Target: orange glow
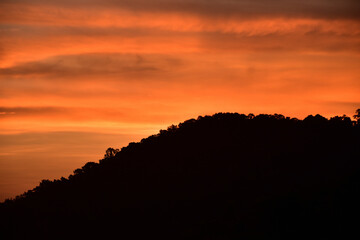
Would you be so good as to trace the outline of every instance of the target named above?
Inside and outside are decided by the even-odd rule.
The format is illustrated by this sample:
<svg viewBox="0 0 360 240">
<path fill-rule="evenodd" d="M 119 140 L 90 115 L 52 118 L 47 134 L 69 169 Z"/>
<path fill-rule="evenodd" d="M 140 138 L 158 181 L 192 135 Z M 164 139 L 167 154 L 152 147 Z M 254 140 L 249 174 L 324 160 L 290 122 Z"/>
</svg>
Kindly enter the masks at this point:
<svg viewBox="0 0 360 240">
<path fill-rule="evenodd" d="M 35 186 L 42 178 L 56 178 L 69 175 L 71 171 L 88 161 L 97 161 L 108 146 L 119 147 L 155 133 L 160 129 L 187 119 L 218 112 L 263 113 L 279 113 L 293 117 L 303 118 L 310 114 L 318 113 L 327 117 L 345 114 L 351 117 L 360 104 L 360 18 L 346 17 L 346 9 L 334 16 L 316 10 L 307 15 L 288 6 L 292 14 L 264 7 L 257 12 L 251 8 L 248 12 L 235 4 L 233 10 L 218 1 L 212 1 L 215 7 L 203 8 L 194 6 L 177 9 L 162 4 L 158 9 L 154 6 L 149 10 L 136 4 L 150 4 L 141 0 L 123 5 L 112 6 L 112 1 L 100 7 L 97 0 L 89 1 L 88 8 L 80 7 L 78 0 L 51 3 L 46 1 L 38 0 L 31 4 L 23 0 L 0 2 L 2 12 L 0 18 L 0 133 L 0 201 Z M 217 12 L 216 3 L 222 11 Z"/>
</svg>

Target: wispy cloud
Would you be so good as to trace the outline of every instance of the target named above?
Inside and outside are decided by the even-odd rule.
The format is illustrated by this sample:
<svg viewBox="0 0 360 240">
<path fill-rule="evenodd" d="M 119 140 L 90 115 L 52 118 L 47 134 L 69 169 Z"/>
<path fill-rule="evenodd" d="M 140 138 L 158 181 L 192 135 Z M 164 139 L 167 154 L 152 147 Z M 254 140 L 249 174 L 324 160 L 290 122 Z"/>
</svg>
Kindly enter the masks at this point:
<svg viewBox="0 0 360 240">
<path fill-rule="evenodd" d="M 109 0 L 105 1 L 97 0 L 60 0 L 56 1 L 36 0 L 30 2 L 26 0 L 7 0 L 2 1 L 2 5 L 19 6 L 27 5 L 34 6 L 46 6 L 70 8 L 94 8 L 101 9 L 114 8 L 125 9 L 133 11 L 148 12 L 176 12 L 201 15 L 211 17 L 223 17 L 234 16 L 243 18 L 256 17 L 276 17 L 280 16 L 295 17 L 325 18 L 329 19 L 342 18 L 349 19 L 359 18 L 358 13 L 360 9 L 360 5 L 358 1 L 354 0 L 315 0 L 311 1 L 289 0 L 275 0 L 270 2 L 266 0 L 242 0 L 238 1 L 234 0 L 213 0 L 209 1 L 205 0 L 155 0 L 151 1 L 143 0 Z"/>
<path fill-rule="evenodd" d="M 6 76 L 10 77 L 35 75 L 36 76 L 42 76 L 61 77 L 63 81 L 68 77 L 76 77 L 80 75 L 92 76 L 97 75 L 105 76 L 108 75 L 115 74 L 127 77 L 139 77 L 143 75 L 149 76 L 158 72 L 169 70 L 176 67 L 175 65 L 178 61 L 165 56 L 154 55 L 126 54 L 100 53 L 96 53 L 92 54 L 85 54 L 73 55 L 57 56 L 37 61 L 21 63 L 11 67 L 4 68 L 0 68 L 0 76 Z"/>
</svg>

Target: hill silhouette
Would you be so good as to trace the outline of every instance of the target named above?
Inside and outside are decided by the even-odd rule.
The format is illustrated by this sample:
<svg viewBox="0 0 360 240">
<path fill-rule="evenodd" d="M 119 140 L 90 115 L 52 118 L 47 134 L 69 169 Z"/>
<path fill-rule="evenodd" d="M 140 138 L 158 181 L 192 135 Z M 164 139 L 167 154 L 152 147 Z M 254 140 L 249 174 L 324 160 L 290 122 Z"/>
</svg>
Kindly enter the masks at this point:
<svg viewBox="0 0 360 240">
<path fill-rule="evenodd" d="M 138 143 L 132 143 L 120 150 L 109 148 L 99 163 L 89 162 L 68 177 L 53 181 L 43 180 L 38 187 L 0 205 L 0 239 L 26 239 L 33 235 L 38 239 L 93 239 L 97 238 L 136 239 L 152 238 L 165 239 L 267 239 L 279 238 L 296 239 L 312 238 L 325 239 L 337 237 L 342 239 L 356 234 L 359 225 L 360 203 L 360 113 L 358 109 L 355 122 L 343 115 L 328 119 L 318 115 L 299 120 L 281 115 L 223 113 L 191 119 L 142 140 Z"/>
</svg>

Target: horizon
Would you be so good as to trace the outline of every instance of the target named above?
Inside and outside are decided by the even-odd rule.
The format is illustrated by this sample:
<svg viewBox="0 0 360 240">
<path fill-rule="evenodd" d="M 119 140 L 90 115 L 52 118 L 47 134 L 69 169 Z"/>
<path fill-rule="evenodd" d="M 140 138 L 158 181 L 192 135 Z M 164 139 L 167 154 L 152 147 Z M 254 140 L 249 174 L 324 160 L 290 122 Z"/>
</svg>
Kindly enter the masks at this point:
<svg viewBox="0 0 360 240">
<path fill-rule="evenodd" d="M 97 163 L 104 159 L 104 155 L 105 149 L 110 148 L 116 149 L 121 151 L 123 147 L 127 147 L 131 143 L 140 143 L 142 140 L 161 133 L 162 130 L 166 130 L 170 127 L 174 126 L 178 127 L 182 123 L 188 120 L 195 119 L 199 119 L 203 117 L 211 117 L 217 114 L 237 114 L 244 115 L 236 112 L 219 112 L 211 115 L 200 115 L 195 118 L 190 118 L 176 124 L 171 124 L 164 128 L 158 130 L 154 133 L 149 133 L 151 134 L 142 136 L 140 135 L 136 136 L 138 139 L 133 139 L 126 142 L 122 145 L 118 146 L 108 145 L 106 148 L 102 149 L 102 153 L 98 157 L 96 153 L 100 151 L 99 144 L 95 144 L 91 145 L 96 149 L 92 154 L 88 153 L 81 158 L 81 161 L 72 162 L 64 172 L 64 168 L 61 176 L 48 175 L 53 178 L 43 178 L 37 182 L 32 182 L 25 185 L 27 188 L 21 192 L 11 193 L 14 195 L 8 195 L 4 194 L 0 195 L 0 203 L 8 199 L 15 199 L 15 197 L 20 196 L 30 190 L 39 185 L 42 180 L 49 180 L 51 181 L 58 180 L 61 178 L 67 178 L 74 173 L 74 170 L 80 168 L 86 163 L 93 162 Z M 243 114 L 247 116 L 252 115 L 256 117 L 260 115 L 265 115 L 269 116 L 280 115 L 287 119 L 296 119 L 302 122 L 304 119 L 293 118 L 291 117 L 276 113 L 272 114 L 256 114 L 251 113 L 247 114 Z M 54 132 L 48 133 L 55 136 L 58 143 L 61 136 L 74 134 L 74 132 L 58 132 Z M 101 134 L 97 133 L 100 134 L 96 136 L 97 140 L 100 136 L 106 135 L 111 138 L 117 138 L 113 141 L 118 141 L 119 135 L 113 134 L 115 136 L 111 136 L 111 134 Z M 77 132 L 78 135 L 83 137 L 92 137 L 86 132 Z M 348 117 L 355 124 L 357 119 L 353 117 L 343 115 L 339 117 Z M 81 147 L 82 151 L 86 150 L 89 148 L 84 149 L 84 145 L 78 144 L 77 147 Z M 311 114 L 306 117 L 316 116 L 325 117 L 318 114 Z M 68 138 L 65 137 L 66 142 L 67 143 L 63 145 L 69 145 Z M 73 154 L 79 153 L 73 150 L 69 152 Z M 53 146 L 53 150 L 58 150 L 60 149 Z M 54 145 L 57 147 L 62 147 L 64 146 L 58 145 Z M 26 154 L 21 157 L 26 159 Z M 64 155 L 63 158 L 67 158 L 67 155 Z M 86 143 L 87 145 L 89 142 L 89 138 Z M 324 117 L 328 120 L 332 119 Z M 0 133 L 0 141 L 2 137 Z M 48 158 L 48 154 L 44 157 Z M 79 163 L 81 165 L 74 165 Z M 22 137 L 25 135 L 19 135 Z M 100 145 L 104 147 L 104 144 Z M 70 165 L 73 168 L 69 168 Z M 67 150 L 69 149 L 63 149 L 63 150 Z"/>
<path fill-rule="evenodd" d="M 277 0 L 269 4 L 266 0 L 247 1 L 166 0 L 102 1 L 98 0 L 48 1 L 5 0 L 0 3 L 1 14 L 0 19 L 0 156 L 0 201 L 20 194 L 34 187 L 43 179 L 55 179 L 68 176 L 72 171 L 88 162 L 100 159 L 108 147 L 120 148 L 131 142 L 136 142 L 169 126 L 202 115 L 211 115 L 218 112 L 235 112 L 249 114 L 276 113 L 301 119 L 309 115 L 319 114 L 327 118 L 344 114 L 352 118 L 360 104 L 360 20 L 359 15 L 360 3 L 351 0 L 333 1 L 316 0 L 309 3 L 293 0 L 289 1 Z"/>
</svg>

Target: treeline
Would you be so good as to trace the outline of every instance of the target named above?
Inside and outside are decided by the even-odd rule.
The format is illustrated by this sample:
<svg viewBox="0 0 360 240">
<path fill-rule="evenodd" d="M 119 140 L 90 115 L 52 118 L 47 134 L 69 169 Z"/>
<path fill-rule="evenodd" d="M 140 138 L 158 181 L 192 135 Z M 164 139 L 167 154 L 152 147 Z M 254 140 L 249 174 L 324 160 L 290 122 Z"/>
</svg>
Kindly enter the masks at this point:
<svg viewBox="0 0 360 240">
<path fill-rule="evenodd" d="M 285 237 L 294 239 L 311 235 L 317 237 L 343 237 L 355 231 L 359 221 L 356 214 L 360 214 L 358 203 L 360 199 L 360 164 L 359 160 L 360 138 L 360 108 L 352 121 L 348 116 L 338 116 L 327 119 L 319 115 L 309 116 L 302 120 L 277 114 L 246 115 L 235 113 L 219 113 L 212 116 L 201 116 L 170 127 L 137 143 L 132 143 L 121 149 L 108 148 L 99 163 L 89 162 L 68 177 L 53 181 L 43 180 L 38 187 L 0 205 L 0 234 L 9 239 L 21 239 L 28 236 L 35 236 L 39 239 L 58 238 L 80 238 L 110 237 L 114 234 L 120 238 L 135 239 L 152 236 L 159 238 L 180 239 L 195 237 L 199 239 L 264 239 Z"/>
</svg>

